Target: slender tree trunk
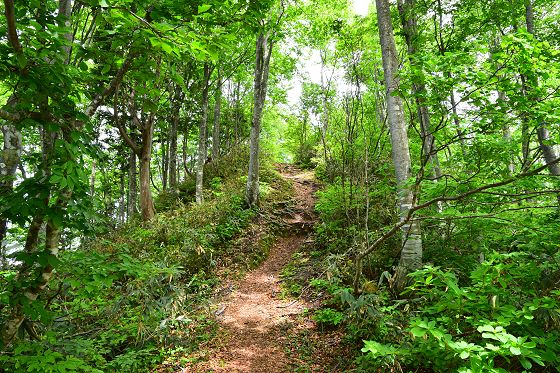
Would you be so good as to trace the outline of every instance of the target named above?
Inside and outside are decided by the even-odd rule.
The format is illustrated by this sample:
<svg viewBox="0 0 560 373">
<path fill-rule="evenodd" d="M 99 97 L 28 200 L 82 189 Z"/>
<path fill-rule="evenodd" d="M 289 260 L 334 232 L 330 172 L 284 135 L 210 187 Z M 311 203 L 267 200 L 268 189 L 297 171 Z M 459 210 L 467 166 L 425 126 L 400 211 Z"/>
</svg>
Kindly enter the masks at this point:
<svg viewBox="0 0 560 373">
<path fill-rule="evenodd" d="M 511 131 L 507 123 L 505 123 L 502 128 L 502 135 L 507 144 L 511 144 L 512 142 L 512 136 Z M 509 156 L 508 163 L 508 171 L 510 176 L 513 176 L 515 172 L 515 165 L 514 158 L 513 154 Z M 500 90 L 499 92 L 498 90 L 498 100 L 502 102 L 505 106 L 506 102 L 506 97 L 505 93 Z"/>
<path fill-rule="evenodd" d="M 171 103 L 172 109 L 172 121 L 169 136 L 169 188 L 173 191 L 175 191 L 177 187 L 178 174 L 177 159 L 177 146 L 178 126 L 180 118 L 179 114 L 180 110 L 180 88 L 176 86 L 174 98 Z"/>
<path fill-rule="evenodd" d="M 257 38 L 256 47 L 256 57 L 254 83 L 254 96 L 253 113 L 250 140 L 250 152 L 249 169 L 245 196 L 247 205 L 251 207 L 257 206 L 259 202 L 259 173 L 260 135 L 262 119 L 262 115 L 266 94 L 271 54 L 272 53 L 273 43 L 268 40 L 270 34 L 261 32 Z"/>
<path fill-rule="evenodd" d="M 115 114 L 115 124 L 118 128 L 120 134 L 125 143 L 131 148 L 133 153 L 138 157 L 140 170 L 139 175 L 140 201 L 140 209 L 142 218 L 145 222 L 155 217 L 155 212 L 151 190 L 151 174 L 150 169 L 152 152 L 155 114 L 151 113 L 146 117 L 142 116 L 139 118 L 134 102 L 134 90 L 130 97 L 130 112 L 132 115 L 132 120 L 136 127 L 140 130 L 141 136 L 141 142 L 138 144 L 129 136 L 125 128 L 118 119 L 118 115 Z M 115 99 L 114 113 L 118 113 L 118 107 L 116 103 L 117 99 Z M 133 163 L 131 158 L 130 166 L 132 167 Z M 132 207 L 129 202 L 129 209 Z"/>
<path fill-rule="evenodd" d="M 169 163 L 169 149 L 167 145 L 169 139 L 165 138 L 161 138 L 161 157 L 162 155 L 161 164 L 161 171 L 162 189 L 165 191 L 167 188 L 168 181 Z M 172 123 L 170 126 L 171 127 Z"/>
<path fill-rule="evenodd" d="M 65 218 L 66 207 L 72 196 L 71 190 L 67 189 L 57 192 L 57 200 L 51 200 L 50 189 L 46 191 L 45 204 L 48 215 L 45 216 L 43 209 L 39 209 L 33 219 L 29 229 L 25 249 L 34 250 L 37 246 L 40 228 L 44 219 L 46 219 L 46 228 L 44 250 L 48 256 L 57 257 L 62 227 L 57 222 Z M 65 142 L 72 143 L 70 127 L 63 127 L 60 131 L 54 132 L 49 131 L 44 124 L 42 132 L 43 140 L 43 160 L 39 170 L 45 180 L 49 180 L 53 158 L 55 137 L 59 134 L 63 134 Z M 38 268 L 36 280 L 26 285 L 15 299 L 21 299 L 21 292 L 30 303 L 36 300 L 40 294 L 48 284 L 53 274 L 52 260 L 48 260 L 48 264 L 42 265 Z M 8 346 L 16 334 L 25 317 L 23 306 L 25 303 L 18 300 L 11 310 L 10 316 L 3 325 L 2 336 L 3 345 Z M 8 40 L 17 55 L 23 55 L 23 50 L 19 41 L 13 0 L 4 0 L 4 7 L 8 28 Z M 115 88 L 121 80 L 129 65 L 125 63 L 121 69 L 101 95 L 97 95 L 85 110 L 86 115 L 90 116 L 94 114 L 104 98 L 112 94 Z M 31 103 L 37 103 L 40 110 L 40 123 L 51 123 L 49 108 L 49 97 L 39 89 L 37 101 Z M 69 26 L 72 7 L 70 0 L 60 0 L 58 18 L 65 23 L 58 26 Z M 61 56 L 65 61 L 69 61 L 70 48 L 66 48 Z M 72 34 L 68 31 L 64 36 L 70 40 Z M 29 269 L 23 266 L 18 275 Z M 60 159 L 62 163 L 71 159 Z M 67 118 L 60 122 L 65 123 Z"/>
<path fill-rule="evenodd" d="M 201 106 L 202 110 L 199 126 L 199 138 L 196 169 L 196 203 L 200 205 L 203 201 L 203 189 L 204 167 L 207 157 L 207 139 L 208 137 L 207 132 L 208 110 L 208 97 L 210 73 L 210 67 L 208 63 L 204 63 L 204 74 Z"/>
<path fill-rule="evenodd" d="M 118 220 L 119 224 L 121 224 L 125 222 L 125 213 L 126 209 L 125 200 L 126 202 L 125 195 L 125 177 L 124 172 L 122 169 L 120 173 L 119 192 L 119 201 Z"/>
<path fill-rule="evenodd" d="M 220 153 L 220 137 L 221 133 L 220 124 L 221 109 L 222 87 L 222 83 L 220 73 L 218 70 L 218 76 L 217 85 L 215 93 L 215 101 L 213 123 L 212 146 L 212 159 L 215 160 L 219 157 Z"/>
<path fill-rule="evenodd" d="M 328 164 L 329 164 L 328 160 L 327 147 L 326 141 L 329 124 L 329 114 L 328 97 L 330 82 L 330 78 L 328 84 L 325 83 L 324 72 L 324 67 L 326 64 L 326 55 L 327 51 L 325 49 L 324 54 L 320 51 L 321 57 L 321 87 L 322 99 L 323 111 L 321 117 L 322 122 L 321 129 L 321 139 L 323 147 L 323 156 L 325 164 L 326 169 L 329 170 Z"/>
<path fill-rule="evenodd" d="M 529 120 L 529 114 L 524 109 L 520 114 L 521 123 L 522 161 L 522 171 L 526 171 L 530 165 L 530 152 L 531 134 Z M 527 81 L 527 77 L 521 74 L 519 78 L 521 82 L 521 87 L 522 93 L 526 98 L 529 94 L 529 90 Z"/>
<path fill-rule="evenodd" d="M 56 133 L 50 131 L 43 125 L 42 132 L 42 161 L 38 172 L 46 179 L 50 178 Z M 2 336 L 3 347 L 9 345 L 14 338 L 25 317 L 22 304 L 17 304 L 11 311 L 11 315 L 4 325 Z M 45 219 L 44 212 L 39 209 L 33 218 L 29 228 L 26 240 L 25 249 L 28 254 L 36 251 L 41 228 Z M 31 284 L 23 290 L 23 295 L 30 301 L 35 301 L 40 292 L 46 285 L 52 276 L 52 268 L 49 263 L 47 266 L 41 268 L 41 275 L 38 282 Z M 58 252 L 58 233 L 53 224 L 51 217 L 47 222 L 45 249 L 47 253 L 56 256 Z M 46 100 L 42 100 L 40 107 L 42 116 L 46 117 L 48 112 L 48 105 Z M 22 275 L 29 270 L 30 266 L 24 265 L 19 268 L 18 276 Z M 45 206 L 49 206 L 50 194 L 50 190 L 44 201 Z M 57 203 L 58 206 L 64 203 L 62 198 Z M 53 237 L 53 230 L 57 235 Z"/>
<path fill-rule="evenodd" d="M 402 99 L 396 95 L 399 86 L 397 53 L 394 38 L 389 4 L 388 0 L 376 0 L 378 23 L 384 73 L 387 106 L 392 148 L 392 155 L 397 183 L 398 201 L 401 219 L 403 220 L 414 203 L 412 190 L 406 184 L 411 175 L 411 162 L 409 150 L 407 131 L 404 115 Z M 414 221 L 403 226 L 402 237 L 403 242 L 399 265 L 396 275 L 397 288 L 402 288 L 406 281 L 405 274 L 420 267 L 422 263 L 422 240 L 418 223 Z"/>
<path fill-rule="evenodd" d="M 93 198 L 95 194 L 96 173 L 96 160 L 93 160 L 92 163 L 91 167 L 90 184 L 90 197 Z"/>
<path fill-rule="evenodd" d="M 22 150 L 22 137 L 21 133 L 16 127 L 11 124 L 5 124 L 1 127 L 4 142 L 2 151 L 0 154 L 0 196 L 5 197 L 12 191 L 15 174 L 19 163 Z M 3 218 L 0 221 L 0 251 L 3 259 L 4 247 L 4 242 L 7 230 L 7 220 Z"/>
<path fill-rule="evenodd" d="M 540 121 L 537 128 L 537 135 L 540 147 L 543 154 L 543 157 L 548 167 L 550 174 L 554 176 L 560 176 L 560 165 L 554 162 L 558 157 L 553 146 L 550 143 L 550 137 L 547 123 Z M 533 35 L 535 35 L 534 17 L 534 12 L 531 0 L 525 0 L 525 14 L 527 31 Z M 535 88 L 539 85 L 537 79 L 531 79 L 533 87 L 528 87 L 528 89 Z M 560 194 L 558 198 L 560 202 Z"/>
<path fill-rule="evenodd" d="M 414 81 L 412 87 L 417 109 L 417 115 L 420 125 L 420 130 L 422 138 L 422 154 L 432 166 L 432 176 L 438 179 L 441 177 L 441 173 L 438 155 L 434 150 L 434 137 L 432 131 L 429 111 L 426 102 L 425 98 L 427 91 L 423 80 L 423 76 L 419 76 L 419 81 Z M 417 63 L 415 59 L 418 48 L 418 33 L 417 22 L 415 14 L 415 0 L 398 0 L 398 7 L 404 32 L 409 62 L 413 66 Z"/>
<path fill-rule="evenodd" d="M 184 172 L 184 179 L 182 179 L 186 182 L 190 174 L 190 172 L 188 168 L 188 162 L 187 158 L 188 144 L 187 139 L 188 141 L 188 133 L 184 133 L 183 135 L 182 150 L 182 161 Z"/>
<path fill-rule="evenodd" d="M 137 197 L 138 193 L 137 188 L 137 163 L 136 161 L 137 157 L 134 151 L 132 149 L 129 156 L 128 185 L 128 196 L 127 217 L 129 222 L 137 212 Z"/>
<path fill-rule="evenodd" d="M 151 190 L 150 179 L 150 165 L 152 149 L 154 124 L 153 126 L 153 119 L 151 118 L 144 123 L 142 131 L 142 146 L 140 154 L 140 203 L 142 218 L 145 221 L 151 220 L 155 216 L 155 212 Z"/>
<path fill-rule="evenodd" d="M 235 107 L 234 130 L 234 145 L 238 145 L 239 144 L 240 136 L 239 132 L 240 132 L 241 113 L 240 90 L 240 82 L 239 80 L 236 84 L 235 89 Z"/>
</svg>

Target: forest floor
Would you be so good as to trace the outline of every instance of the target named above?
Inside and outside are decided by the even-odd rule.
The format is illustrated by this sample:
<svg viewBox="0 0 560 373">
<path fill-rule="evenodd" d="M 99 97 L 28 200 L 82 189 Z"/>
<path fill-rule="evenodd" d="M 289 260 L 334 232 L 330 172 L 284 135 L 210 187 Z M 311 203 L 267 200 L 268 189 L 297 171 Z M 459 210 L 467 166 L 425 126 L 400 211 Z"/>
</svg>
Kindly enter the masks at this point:
<svg viewBox="0 0 560 373">
<path fill-rule="evenodd" d="M 297 341 L 302 332 L 316 327 L 307 310 L 314 306 L 302 298 L 292 299 L 283 297 L 281 273 L 283 269 L 291 260 L 294 253 L 304 245 L 312 241 L 312 228 L 317 220 L 314 210 L 315 196 L 318 186 L 312 172 L 305 172 L 291 165 L 279 165 L 278 169 L 283 177 L 293 182 L 295 195 L 284 221 L 286 228 L 271 248 L 267 259 L 257 268 L 250 272 L 242 279 L 231 286 L 231 291 L 220 304 L 216 313 L 220 323 L 220 329 L 212 351 L 206 351 L 207 361 L 183 368 L 182 373 L 199 372 L 261 372 L 272 373 L 298 370 L 296 361 L 299 352 L 290 357 L 290 342 Z"/>
</svg>

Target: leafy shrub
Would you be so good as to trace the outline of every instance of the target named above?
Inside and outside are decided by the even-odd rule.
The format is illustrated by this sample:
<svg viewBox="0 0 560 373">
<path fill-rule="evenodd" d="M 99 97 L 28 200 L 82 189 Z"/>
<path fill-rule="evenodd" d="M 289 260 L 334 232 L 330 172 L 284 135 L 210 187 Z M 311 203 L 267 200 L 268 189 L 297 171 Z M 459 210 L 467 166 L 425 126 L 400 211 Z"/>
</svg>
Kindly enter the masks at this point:
<svg viewBox="0 0 560 373">
<path fill-rule="evenodd" d="M 452 272 L 429 266 L 410 275 L 414 282 L 405 292 L 413 298 L 408 301 L 409 312 L 405 324 L 406 333 L 383 338 L 379 341 L 366 341 L 362 351 L 366 353 L 368 363 L 378 367 L 390 367 L 400 365 L 415 367 L 419 364 L 436 372 L 446 372 L 456 370 L 463 372 L 503 372 L 530 369 L 535 365 L 552 368 L 560 364 L 559 353 L 560 290 L 538 289 L 538 283 L 545 268 L 550 265 L 534 258 L 528 254 L 515 252 L 508 254 L 495 253 L 471 272 L 469 286 L 459 286 L 457 278 Z M 380 310 L 388 315 L 394 313 L 403 301 Z"/>
<path fill-rule="evenodd" d="M 110 370 L 123 371 L 139 370 L 149 362 L 159 359 L 158 340 L 161 336 L 160 323 L 166 313 L 177 302 L 179 285 L 173 278 L 178 278 L 179 268 L 165 267 L 159 263 L 136 258 L 123 251 L 112 253 L 103 253 L 88 251 L 65 252 L 61 254 L 57 277 L 51 285 L 50 301 L 40 303 L 38 308 L 49 313 L 50 317 L 46 318 L 42 313 L 26 312 L 29 318 L 42 321 L 41 327 L 46 329 L 46 333 L 36 341 L 27 342 L 22 340 L 14 346 L 13 356 L 0 356 L 3 371 L 60 372 L 97 372 Z M 137 357 L 133 361 L 126 359 L 132 354 Z"/>
<path fill-rule="evenodd" d="M 337 326 L 341 324 L 344 319 L 344 315 L 342 312 L 335 310 L 331 308 L 323 308 L 318 310 L 314 313 L 313 318 L 321 327 L 328 327 Z"/>
<path fill-rule="evenodd" d="M 364 218 L 366 214 L 366 188 L 337 183 L 327 186 L 324 190 L 317 192 L 318 199 L 316 206 L 321 222 L 316 226 L 317 240 L 318 244 L 322 246 L 327 256 L 337 254 L 341 255 L 338 266 L 339 272 L 346 274 L 340 279 L 350 284 L 353 273 L 353 268 L 344 268 L 349 265 L 347 253 L 352 252 L 365 244 L 367 233 L 370 235 L 370 241 L 376 238 L 380 231 L 394 223 L 396 216 L 391 189 L 384 186 L 379 182 L 373 182 L 369 190 L 370 208 L 368 214 L 368 229 L 366 234 Z M 398 243 L 398 237 L 389 240 L 370 256 L 364 264 L 364 275 L 377 280 L 382 272 L 391 266 Z"/>
</svg>

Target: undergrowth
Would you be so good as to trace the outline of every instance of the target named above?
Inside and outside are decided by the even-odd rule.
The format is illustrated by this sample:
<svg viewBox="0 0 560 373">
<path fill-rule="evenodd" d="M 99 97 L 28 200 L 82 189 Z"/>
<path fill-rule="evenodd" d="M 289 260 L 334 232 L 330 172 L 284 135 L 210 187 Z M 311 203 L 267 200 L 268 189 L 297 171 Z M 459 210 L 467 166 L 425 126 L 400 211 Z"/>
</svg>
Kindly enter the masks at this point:
<svg viewBox="0 0 560 373">
<path fill-rule="evenodd" d="M 365 190 L 334 182 L 318 193 L 317 209 L 320 220 L 315 229 L 315 243 L 295 253 L 290 264 L 284 271 L 284 292 L 301 296 L 316 306 L 311 312 L 317 332 L 301 332 L 298 336 L 307 347 L 299 357 L 309 367 L 327 363 L 329 371 L 390 372 L 555 372 L 560 365 L 560 258 L 558 254 L 559 231 L 556 212 L 512 212 L 505 220 L 424 220 L 423 224 L 424 258 L 426 266 L 410 274 L 410 284 L 401 294 L 392 288 L 391 275 L 398 256 L 399 238 L 395 237 L 371 255 L 365 265 L 360 294 L 353 294 L 351 287 L 354 272 L 353 255 L 367 243 L 365 228 Z M 397 217 L 390 188 L 370 184 L 370 206 L 368 226 L 371 241 L 386 227 L 395 222 Z M 336 361 L 320 361 L 327 350 L 321 341 L 335 339 L 339 336 L 337 348 L 331 352 L 334 359 L 342 354 L 346 358 Z"/>
<path fill-rule="evenodd" d="M 208 180 L 205 191 L 205 202 L 201 205 L 192 204 L 189 189 L 183 186 L 179 193 L 161 194 L 157 201 L 161 212 L 150 223 L 133 222 L 106 236 L 88 240 L 79 250 L 61 253 L 56 275 L 43 299 L 33 303 L 33 309 L 25 310 L 30 317 L 23 326 L 32 339 L 20 338 L 9 352 L 0 356 L 0 368 L 7 372 L 126 372 L 145 371 L 157 365 L 160 371 L 176 371 L 190 356 L 213 338 L 217 330 L 213 309 L 212 298 L 222 276 L 236 276 L 260 263 L 266 255 L 275 233 L 278 217 L 271 206 L 290 198 L 293 189 L 268 163 L 264 165 L 261 174 L 263 189 L 261 211 L 245 208 L 243 196 L 245 180 L 243 173 L 248 151 L 241 149 L 206 167 Z M 2 272 L 2 297 L 9 296 L 12 290 L 7 285 L 16 272 Z"/>
</svg>

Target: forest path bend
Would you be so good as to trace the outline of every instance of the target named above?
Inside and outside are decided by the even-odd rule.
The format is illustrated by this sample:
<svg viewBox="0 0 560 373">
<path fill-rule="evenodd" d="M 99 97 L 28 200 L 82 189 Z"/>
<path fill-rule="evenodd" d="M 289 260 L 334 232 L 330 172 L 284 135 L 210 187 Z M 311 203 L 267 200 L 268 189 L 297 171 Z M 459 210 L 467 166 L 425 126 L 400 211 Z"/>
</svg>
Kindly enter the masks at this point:
<svg viewBox="0 0 560 373">
<path fill-rule="evenodd" d="M 288 226 L 285 233 L 273 245 L 267 258 L 259 267 L 250 272 L 234 286 L 234 290 L 224 302 L 218 311 L 220 321 L 221 335 L 226 336 L 226 342 L 209 360 L 194 367 L 183 368 L 182 373 L 199 372 L 238 372 L 273 373 L 290 371 L 289 363 L 281 344 L 297 321 L 298 316 L 311 306 L 301 299 L 280 299 L 280 272 L 290 261 L 293 253 L 299 249 L 309 237 L 309 233 L 317 218 L 314 211 L 315 199 L 314 195 L 318 187 L 312 172 L 305 172 L 291 165 L 279 165 L 278 169 L 283 177 L 293 182 L 295 193 L 292 208 L 284 219 Z M 306 318 L 303 327 L 313 327 L 312 321 Z"/>
</svg>

